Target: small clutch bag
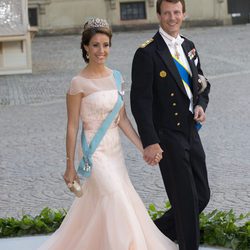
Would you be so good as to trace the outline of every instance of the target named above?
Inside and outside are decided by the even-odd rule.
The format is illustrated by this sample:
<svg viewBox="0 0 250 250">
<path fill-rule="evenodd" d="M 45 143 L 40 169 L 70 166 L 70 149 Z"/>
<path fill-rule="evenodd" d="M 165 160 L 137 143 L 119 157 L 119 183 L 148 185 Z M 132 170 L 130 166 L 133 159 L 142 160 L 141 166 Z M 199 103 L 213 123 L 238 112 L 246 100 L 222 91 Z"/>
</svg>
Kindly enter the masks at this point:
<svg viewBox="0 0 250 250">
<path fill-rule="evenodd" d="M 73 181 L 73 183 L 68 183 L 68 187 L 72 193 L 73 192 L 79 199 L 83 194 L 83 191 L 81 186 L 80 185 L 77 181 Z"/>
</svg>

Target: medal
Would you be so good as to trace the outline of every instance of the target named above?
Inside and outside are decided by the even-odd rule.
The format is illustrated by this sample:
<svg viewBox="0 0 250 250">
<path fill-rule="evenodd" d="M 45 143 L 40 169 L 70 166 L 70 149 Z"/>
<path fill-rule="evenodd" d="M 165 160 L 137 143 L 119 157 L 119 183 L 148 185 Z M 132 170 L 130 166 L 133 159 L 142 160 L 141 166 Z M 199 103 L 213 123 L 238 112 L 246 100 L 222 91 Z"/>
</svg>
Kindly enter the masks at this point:
<svg viewBox="0 0 250 250">
<path fill-rule="evenodd" d="M 192 50 L 188 52 L 188 56 L 191 61 L 194 57 L 196 53 L 196 51 L 194 47 Z"/>
<path fill-rule="evenodd" d="M 163 70 L 159 72 L 161 73 L 160 74 L 159 73 L 160 77 L 165 78 L 167 76 L 167 72 Z"/>
</svg>

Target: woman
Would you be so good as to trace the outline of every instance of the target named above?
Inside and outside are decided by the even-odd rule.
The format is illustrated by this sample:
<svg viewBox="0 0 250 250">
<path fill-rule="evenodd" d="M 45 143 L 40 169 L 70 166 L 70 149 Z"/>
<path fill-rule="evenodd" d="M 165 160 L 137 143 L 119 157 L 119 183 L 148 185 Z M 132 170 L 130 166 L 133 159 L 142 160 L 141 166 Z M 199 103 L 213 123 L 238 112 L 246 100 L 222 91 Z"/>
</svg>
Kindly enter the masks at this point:
<svg viewBox="0 0 250 250">
<path fill-rule="evenodd" d="M 176 245 L 162 234 L 153 223 L 137 193 L 131 183 L 125 165 L 118 130 L 118 126 L 142 153 L 143 149 L 141 142 L 127 117 L 124 104 L 118 114 L 112 122 L 92 157 L 93 166 L 90 177 L 84 182 L 83 189 L 84 195 L 80 198 L 76 198 L 60 227 L 40 249 L 65 250 L 176 250 Z M 81 119 L 87 143 L 89 143 L 106 117 L 112 110 L 115 105 L 119 95 L 117 89 L 113 71 L 105 66 L 111 44 L 112 33 L 106 20 L 95 18 L 85 22 L 81 46 L 82 54 L 87 66 L 80 71 L 78 75 L 73 78 L 67 96 L 68 125 L 66 141 L 67 165 L 64 177 L 66 184 L 70 185 L 75 181 L 79 181 L 74 165 L 74 159 L 79 120 Z M 161 155 L 158 155 L 152 165 L 161 160 Z"/>
</svg>

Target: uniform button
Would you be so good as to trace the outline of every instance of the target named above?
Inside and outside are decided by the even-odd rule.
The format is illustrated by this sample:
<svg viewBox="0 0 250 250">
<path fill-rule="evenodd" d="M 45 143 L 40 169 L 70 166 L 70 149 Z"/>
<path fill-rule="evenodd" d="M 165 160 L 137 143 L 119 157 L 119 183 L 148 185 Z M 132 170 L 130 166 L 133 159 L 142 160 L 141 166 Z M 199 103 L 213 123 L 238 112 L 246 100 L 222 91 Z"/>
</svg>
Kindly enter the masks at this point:
<svg viewBox="0 0 250 250">
<path fill-rule="evenodd" d="M 180 125 L 179 121 L 177 124 L 178 128 Z"/>
<path fill-rule="evenodd" d="M 173 103 L 173 106 L 176 106 L 176 103 Z"/>
<path fill-rule="evenodd" d="M 174 95 L 174 93 L 171 93 L 171 97 L 175 96 Z"/>
<path fill-rule="evenodd" d="M 175 116 L 179 116 L 178 115 L 177 111 L 176 113 L 174 113 Z"/>
</svg>

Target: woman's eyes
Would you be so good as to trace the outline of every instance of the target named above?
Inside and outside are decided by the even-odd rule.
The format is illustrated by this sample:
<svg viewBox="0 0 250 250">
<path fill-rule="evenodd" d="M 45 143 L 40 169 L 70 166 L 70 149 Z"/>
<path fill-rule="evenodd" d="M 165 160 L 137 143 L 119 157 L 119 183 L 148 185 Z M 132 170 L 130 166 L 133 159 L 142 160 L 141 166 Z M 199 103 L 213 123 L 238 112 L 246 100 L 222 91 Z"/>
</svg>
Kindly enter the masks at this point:
<svg viewBox="0 0 250 250">
<path fill-rule="evenodd" d="M 103 47 L 109 47 L 109 43 L 105 43 L 104 45 L 103 43 Z M 93 44 L 93 47 L 98 47 L 102 45 L 99 44 Z"/>
</svg>

